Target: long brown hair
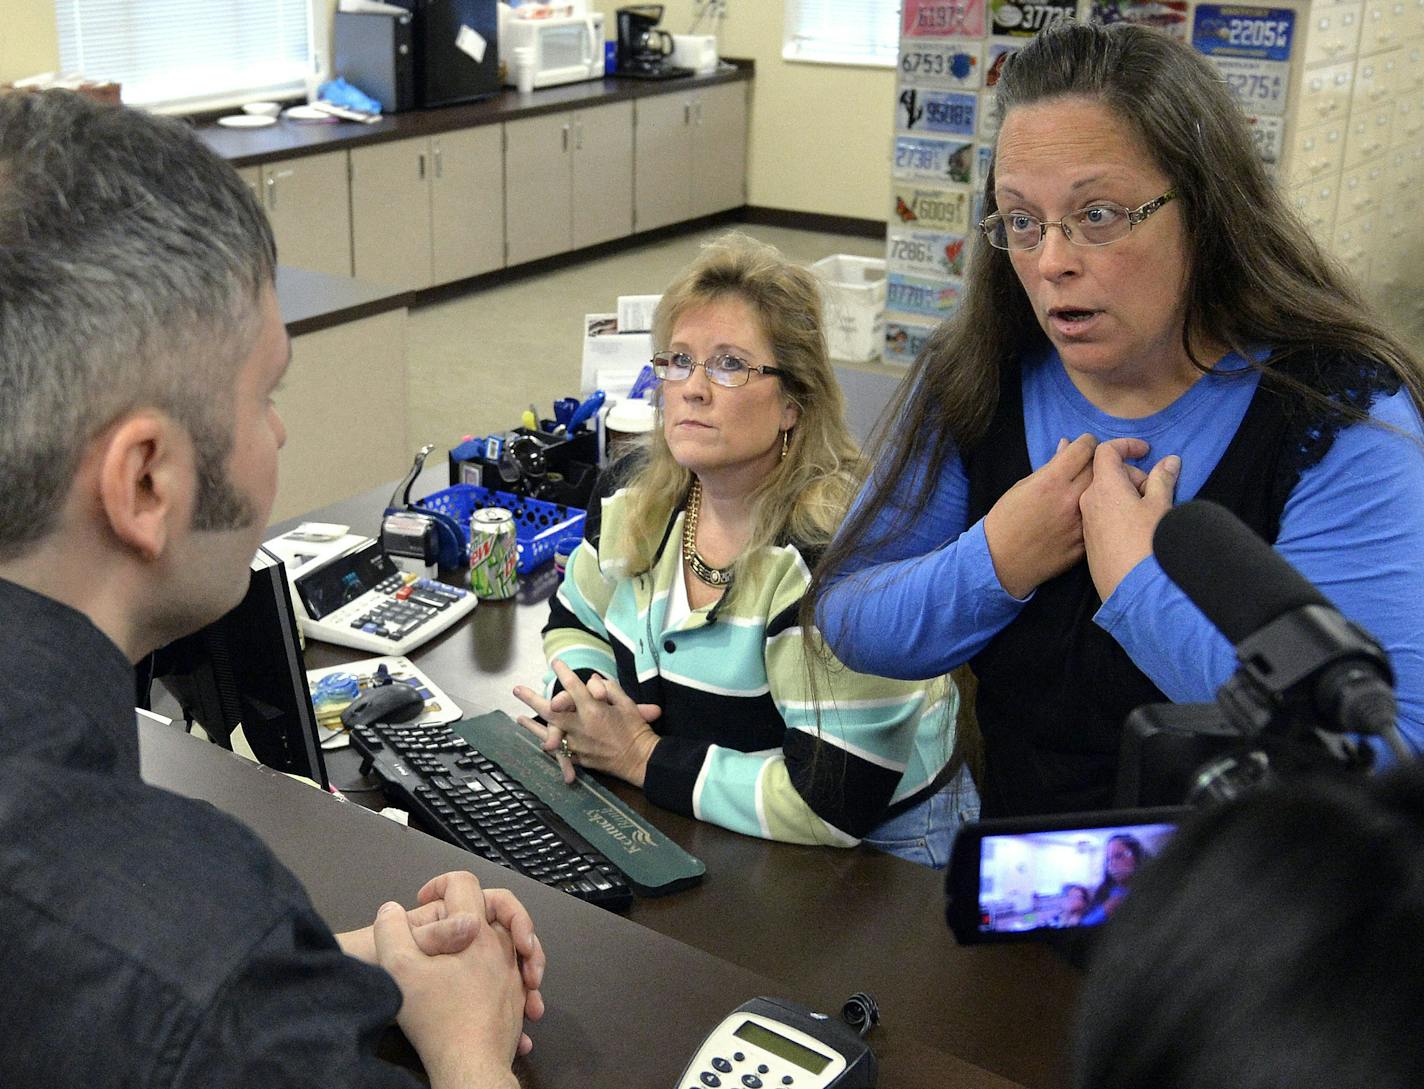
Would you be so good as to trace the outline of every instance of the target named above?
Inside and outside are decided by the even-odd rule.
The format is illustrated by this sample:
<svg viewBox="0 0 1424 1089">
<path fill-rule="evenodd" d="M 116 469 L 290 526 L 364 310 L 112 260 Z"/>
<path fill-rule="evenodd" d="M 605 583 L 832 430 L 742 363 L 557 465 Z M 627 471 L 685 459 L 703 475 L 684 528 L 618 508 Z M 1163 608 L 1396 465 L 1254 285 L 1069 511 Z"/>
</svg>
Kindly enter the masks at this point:
<svg viewBox="0 0 1424 1089">
<path fill-rule="evenodd" d="M 1009 60 L 1000 78 L 994 108 L 1000 123 L 1015 108 L 1058 98 L 1077 97 L 1100 103 L 1128 126 L 1173 186 L 1180 201 L 1189 257 L 1183 342 L 1189 356 L 1204 372 L 1211 368 L 1191 354 L 1200 334 L 1241 354 L 1264 345 L 1272 354 L 1258 365 L 1265 380 L 1351 419 L 1365 415 L 1326 399 L 1285 371 L 1283 364 L 1312 353 L 1345 353 L 1375 361 L 1396 375 L 1424 412 L 1424 373 L 1417 359 L 1372 314 L 1348 274 L 1323 253 L 1267 174 L 1254 148 L 1242 113 L 1205 57 L 1164 33 L 1124 23 L 1102 26 L 1063 20 L 1046 29 Z M 913 510 L 925 502 L 949 460 L 981 441 L 997 407 L 1001 367 L 1048 345 L 1007 255 L 975 236 L 960 306 L 929 338 L 877 431 L 872 457 L 877 487 L 857 509 L 827 553 L 804 603 L 808 617 L 825 590 L 824 576 L 881 542 L 870 540 L 871 527 L 893 499 Z M 997 211 L 992 163 L 983 192 L 983 215 Z"/>
</svg>

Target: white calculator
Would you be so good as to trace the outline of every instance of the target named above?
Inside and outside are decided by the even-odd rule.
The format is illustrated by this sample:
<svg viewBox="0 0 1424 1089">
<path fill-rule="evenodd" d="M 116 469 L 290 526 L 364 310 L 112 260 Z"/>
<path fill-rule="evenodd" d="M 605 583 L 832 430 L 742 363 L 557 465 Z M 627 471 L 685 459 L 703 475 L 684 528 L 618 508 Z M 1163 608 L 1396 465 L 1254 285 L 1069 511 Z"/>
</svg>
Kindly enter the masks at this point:
<svg viewBox="0 0 1424 1089">
<path fill-rule="evenodd" d="M 860 1037 L 844 1023 L 783 999 L 760 997 L 744 1003 L 710 1033 L 677 1082 L 677 1089 L 852 1089 L 874 1089 L 878 1075 L 877 1059 Z"/>
<path fill-rule="evenodd" d="M 366 542 L 320 564 L 311 564 L 291 582 L 301 606 L 301 626 L 308 637 L 386 655 L 403 655 L 454 625 L 476 607 L 478 600 L 472 590 L 401 572 L 375 539 Z"/>
</svg>

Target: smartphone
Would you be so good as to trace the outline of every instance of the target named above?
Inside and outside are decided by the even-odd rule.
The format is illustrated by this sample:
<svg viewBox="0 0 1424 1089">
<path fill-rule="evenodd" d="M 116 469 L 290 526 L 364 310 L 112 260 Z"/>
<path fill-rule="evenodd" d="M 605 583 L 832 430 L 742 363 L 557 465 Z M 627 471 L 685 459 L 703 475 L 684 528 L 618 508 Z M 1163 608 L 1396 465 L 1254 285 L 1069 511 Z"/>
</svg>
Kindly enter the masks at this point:
<svg viewBox="0 0 1424 1089">
<path fill-rule="evenodd" d="M 1190 810 L 1183 806 L 992 820 L 968 824 L 957 834 L 946 876 L 946 920 L 960 944 L 1038 939 L 1104 924 L 1128 897 L 1137 871 L 1160 851 Z"/>
</svg>

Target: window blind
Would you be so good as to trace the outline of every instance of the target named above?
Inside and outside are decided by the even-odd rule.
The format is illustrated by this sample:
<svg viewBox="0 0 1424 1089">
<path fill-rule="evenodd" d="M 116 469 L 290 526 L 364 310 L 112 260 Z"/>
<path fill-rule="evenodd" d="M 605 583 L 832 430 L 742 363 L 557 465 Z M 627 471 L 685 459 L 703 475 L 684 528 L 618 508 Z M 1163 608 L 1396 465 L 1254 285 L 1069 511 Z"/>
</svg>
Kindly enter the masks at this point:
<svg viewBox="0 0 1424 1089">
<path fill-rule="evenodd" d="M 309 67 L 310 43 L 309 0 L 54 0 L 62 71 L 121 83 L 123 100 L 128 104 L 178 108 L 224 103 L 302 90 Z"/>
<path fill-rule="evenodd" d="M 894 66 L 897 59 L 900 0 L 786 0 L 783 55 L 786 59 L 851 64 Z"/>
</svg>

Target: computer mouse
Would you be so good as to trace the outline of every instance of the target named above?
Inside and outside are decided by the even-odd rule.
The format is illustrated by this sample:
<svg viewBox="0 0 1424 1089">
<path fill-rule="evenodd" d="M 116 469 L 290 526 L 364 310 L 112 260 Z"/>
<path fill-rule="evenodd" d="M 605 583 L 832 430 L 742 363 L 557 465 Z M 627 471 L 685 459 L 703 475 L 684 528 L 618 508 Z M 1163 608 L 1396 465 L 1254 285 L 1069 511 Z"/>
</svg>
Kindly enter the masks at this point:
<svg viewBox="0 0 1424 1089">
<path fill-rule="evenodd" d="M 407 683 L 396 681 L 391 683 L 370 688 L 357 697 L 339 716 L 346 727 L 358 727 L 378 723 L 399 723 L 408 721 L 418 716 L 424 705 L 424 700 L 419 691 Z"/>
</svg>

